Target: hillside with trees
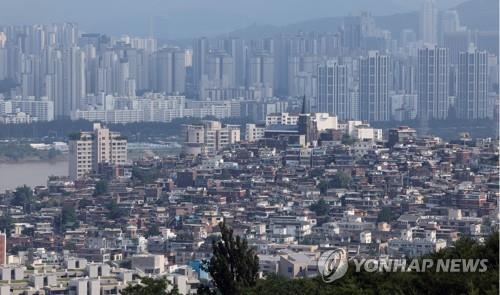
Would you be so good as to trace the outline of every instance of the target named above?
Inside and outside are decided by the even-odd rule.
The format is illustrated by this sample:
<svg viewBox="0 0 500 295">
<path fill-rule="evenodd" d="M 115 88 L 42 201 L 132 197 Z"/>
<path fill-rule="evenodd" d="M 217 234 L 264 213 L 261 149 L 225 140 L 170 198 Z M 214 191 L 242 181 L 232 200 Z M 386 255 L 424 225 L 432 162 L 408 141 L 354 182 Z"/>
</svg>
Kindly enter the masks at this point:
<svg viewBox="0 0 500 295">
<path fill-rule="evenodd" d="M 210 283 L 199 287 L 198 294 L 211 295 L 221 294 L 236 295 L 240 294 L 253 295 L 330 295 L 347 294 L 358 295 L 429 294 L 475 294 L 496 295 L 499 291 L 499 233 L 494 233 L 483 243 L 464 236 L 452 246 L 441 251 L 419 258 L 420 262 L 423 258 L 438 259 L 487 259 L 487 270 L 483 272 L 437 272 L 434 266 L 423 272 L 355 272 L 356 267 L 351 264 L 345 276 L 332 283 L 324 283 L 320 277 L 308 278 L 289 279 L 275 275 L 268 275 L 260 279 L 256 279 L 258 267 L 258 259 L 253 249 L 249 248 L 246 240 L 234 235 L 232 229 L 225 224 L 220 224 L 221 236 L 212 244 L 213 254 L 212 259 L 205 261 L 204 269 L 210 273 L 213 279 Z M 154 289 L 157 294 L 177 294 L 175 289 L 167 292 L 168 281 L 161 279 L 149 279 L 139 285 L 129 286 L 124 294 L 153 294 L 148 292 Z"/>
<path fill-rule="evenodd" d="M 466 237 L 459 240 L 451 247 L 430 255 L 421 258 L 430 258 L 434 260 L 451 258 L 464 259 L 488 259 L 487 272 L 437 272 L 432 268 L 425 272 L 394 272 L 390 273 L 382 272 L 355 272 L 355 266 L 351 264 L 348 271 L 344 277 L 332 283 L 324 283 L 320 277 L 297 279 L 291 280 L 273 275 L 257 281 L 256 286 L 244 289 L 241 294 L 256 295 L 284 295 L 295 294 L 299 295 L 362 294 L 453 294 L 499 294 L 499 274 L 498 270 L 499 256 L 499 236 L 496 232 L 486 240 L 484 244 Z"/>
</svg>

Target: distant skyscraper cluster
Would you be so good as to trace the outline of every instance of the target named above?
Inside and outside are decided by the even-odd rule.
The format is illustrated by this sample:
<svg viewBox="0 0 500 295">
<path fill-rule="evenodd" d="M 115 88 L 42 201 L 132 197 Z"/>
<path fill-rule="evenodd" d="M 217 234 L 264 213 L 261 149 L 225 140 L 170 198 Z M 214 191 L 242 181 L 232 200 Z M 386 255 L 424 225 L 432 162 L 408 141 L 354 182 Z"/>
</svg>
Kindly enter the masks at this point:
<svg viewBox="0 0 500 295">
<path fill-rule="evenodd" d="M 190 45 L 176 46 L 161 44 L 152 37 L 109 37 L 103 34 L 85 33 L 74 23 L 25 26 L 0 26 L 0 81 L 12 83 L 12 89 L 0 95 L 0 122 L 45 121 L 63 117 L 93 119 L 111 118 L 111 122 L 162 120 L 160 115 L 150 115 L 158 109 L 148 108 L 152 97 L 183 96 L 182 102 L 170 108 L 158 108 L 177 115 L 163 116 L 168 121 L 202 107 L 205 111 L 194 113 L 223 116 L 257 114 L 256 118 L 263 118 L 274 109 L 255 105 L 269 102 L 285 101 L 292 110 L 303 95 L 307 97 L 307 111 L 329 113 L 343 119 L 374 121 L 445 119 L 449 118 L 478 119 L 491 118 L 498 101 L 498 32 L 473 31 L 462 25 L 458 11 L 438 11 L 434 0 L 424 0 L 419 13 L 419 27 L 398 32 L 382 29 L 370 13 L 346 17 L 339 28 L 325 28 L 320 32 L 282 33 L 266 38 L 223 37 L 217 38 L 196 38 Z M 213 110 L 220 105 L 232 105 L 221 113 Z M 195 106 L 194 101 L 204 102 Z"/>
</svg>

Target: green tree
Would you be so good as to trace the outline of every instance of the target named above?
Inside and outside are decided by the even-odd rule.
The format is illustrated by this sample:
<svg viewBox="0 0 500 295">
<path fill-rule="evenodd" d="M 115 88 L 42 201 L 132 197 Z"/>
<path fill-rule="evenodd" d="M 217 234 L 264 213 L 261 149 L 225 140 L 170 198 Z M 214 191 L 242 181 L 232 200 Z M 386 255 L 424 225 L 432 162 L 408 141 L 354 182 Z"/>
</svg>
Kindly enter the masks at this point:
<svg viewBox="0 0 500 295">
<path fill-rule="evenodd" d="M 272 275 L 258 280 L 255 286 L 245 288 L 242 293 L 250 295 L 283 295 L 287 294 L 308 295 L 365 294 L 454 294 L 498 294 L 499 288 L 498 272 L 499 256 L 499 236 L 497 231 L 487 239 L 483 244 L 468 237 L 460 238 L 453 246 L 431 254 L 420 257 L 434 260 L 434 266 L 423 272 L 354 272 L 355 266 L 351 264 L 345 276 L 333 283 L 324 283 L 320 277 L 310 278 L 289 279 Z M 483 272 L 450 272 L 436 271 L 436 259 L 486 259 L 487 270 Z M 418 265 L 423 265 L 421 260 Z"/>
<path fill-rule="evenodd" d="M 342 136 L 341 143 L 345 145 L 353 145 L 356 141 L 357 140 L 351 137 L 351 136 L 347 134 L 343 134 Z"/>
<path fill-rule="evenodd" d="M 329 182 L 329 187 L 334 188 L 348 188 L 351 182 L 351 176 L 341 171 L 339 171 L 333 176 Z"/>
<path fill-rule="evenodd" d="M 106 194 L 108 190 L 108 182 L 105 180 L 100 180 L 96 182 L 94 190 L 94 196 L 98 196 Z"/>
<path fill-rule="evenodd" d="M 166 279 L 162 278 L 156 279 L 154 278 L 142 277 L 139 284 L 132 285 L 130 284 L 124 289 L 121 292 L 122 295 L 162 295 L 160 294 L 169 295 L 180 295 L 176 286 L 175 286 L 169 291 L 167 291 L 168 287 L 169 287 L 169 283 Z"/>
<path fill-rule="evenodd" d="M 35 228 L 33 227 L 27 227 L 22 230 L 22 234 L 26 236 L 34 237 L 35 232 Z"/>
<path fill-rule="evenodd" d="M 390 222 L 394 220 L 394 216 L 392 210 L 388 207 L 383 207 L 379 212 L 377 218 L 377 222 Z"/>
<path fill-rule="evenodd" d="M 317 216 L 324 216 L 329 214 L 330 208 L 327 202 L 322 198 L 321 199 L 314 203 L 309 207 L 310 210 L 316 213 Z"/>
<path fill-rule="evenodd" d="M 79 200 L 78 204 L 78 208 L 81 209 L 82 209 L 88 206 L 92 206 L 94 204 L 92 200 L 88 199 L 82 199 L 80 200 Z"/>
<path fill-rule="evenodd" d="M 107 213 L 108 218 L 115 221 L 121 218 L 125 212 L 122 208 L 120 208 L 115 200 L 113 200 L 107 204 L 106 207 L 108 210 L 108 215 Z"/>
<path fill-rule="evenodd" d="M 320 191 L 321 196 L 322 195 L 326 195 L 328 188 L 329 185 L 327 181 L 322 180 L 322 181 L 319 182 L 318 187 Z"/>
<path fill-rule="evenodd" d="M 13 226 L 12 219 L 10 215 L 2 215 L 4 216 L 0 216 L 0 231 L 5 233 L 8 236 L 6 237 L 10 237 Z"/>
<path fill-rule="evenodd" d="M 62 227 L 70 226 L 74 225 L 77 221 L 75 209 L 73 205 L 68 204 L 64 204 L 62 207 L 61 214 L 61 223 Z"/>
<path fill-rule="evenodd" d="M 235 238 L 232 230 L 224 222 L 219 225 L 221 233 L 220 239 L 213 241 L 212 245 L 213 255 L 209 261 L 204 261 L 203 270 L 208 271 L 212 278 L 215 286 L 222 295 L 231 295 L 242 294 L 242 289 L 248 287 L 254 286 L 256 282 L 259 268 L 259 261 L 254 249 L 249 247 L 246 239 L 242 239 L 238 234 Z"/>
<path fill-rule="evenodd" d="M 324 170 L 325 169 L 317 167 L 319 168 L 314 168 L 309 172 L 309 176 L 312 177 L 319 177 L 323 175 L 324 171 Z"/>
<path fill-rule="evenodd" d="M 25 185 L 17 188 L 14 194 L 14 198 L 11 201 L 11 205 L 14 206 L 22 206 L 25 212 L 29 214 L 30 214 L 34 206 L 35 201 L 32 189 Z"/>
<path fill-rule="evenodd" d="M 146 238 L 147 237 L 157 236 L 160 235 L 160 232 L 158 224 L 155 223 L 150 225 L 149 224 L 148 229 L 146 234 Z"/>
<path fill-rule="evenodd" d="M 142 183 L 150 183 L 154 181 L 159 177 L 159 173 L 160 173 L 159 169 L 155 167 L 142 167 L 134 166 L 132 169 L 132 178 L 141 182 Z"/>
</svg>

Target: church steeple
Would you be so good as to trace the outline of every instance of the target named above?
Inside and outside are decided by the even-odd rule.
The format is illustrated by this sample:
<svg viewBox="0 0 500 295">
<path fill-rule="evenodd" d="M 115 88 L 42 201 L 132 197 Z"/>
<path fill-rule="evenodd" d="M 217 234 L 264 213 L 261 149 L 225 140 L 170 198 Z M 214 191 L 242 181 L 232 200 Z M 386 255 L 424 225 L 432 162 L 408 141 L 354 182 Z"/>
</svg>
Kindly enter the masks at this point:
<svg viewBox="0 0 500 295">
<path fill-rule="evenodd" d="M 307 145 L 311 142 L 313 135 L 312 137 L 311 119 L 310 114 L 306 111 L 307 107 L 307 102 L 306 97 L 304 94 L 302 104 L 301 113 L 299 114 L 298 123 L 298 131 L 300 135 L 304 135 L 305 136 L 305 140 Z"/>
</svg>

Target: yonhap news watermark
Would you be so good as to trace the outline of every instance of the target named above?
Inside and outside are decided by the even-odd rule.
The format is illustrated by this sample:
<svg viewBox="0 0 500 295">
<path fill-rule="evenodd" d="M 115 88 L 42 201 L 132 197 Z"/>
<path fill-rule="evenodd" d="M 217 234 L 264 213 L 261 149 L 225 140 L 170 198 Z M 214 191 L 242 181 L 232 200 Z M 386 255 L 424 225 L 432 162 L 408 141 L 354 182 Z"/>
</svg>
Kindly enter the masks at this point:
<svg viewBox="0 0 500 295">
<path fill-rule="evenodd" d="M 317 260 L 318 271 L 324 282 L 330 283 L 343 277 L 346 273 L 349 267 L 354 267 L 354 272 L 425 272 L 427 271 L 456 273 L 461 272 L 486 272 L 488 259 L 463 259 L 459 258 L 441 259 L 418 258 L 412 259 L 393 259 L 387 258 L 369 259 L 356 257 L 349 259 L 345 249 L 340 248 L 323 252 Z"/>
</svg>

